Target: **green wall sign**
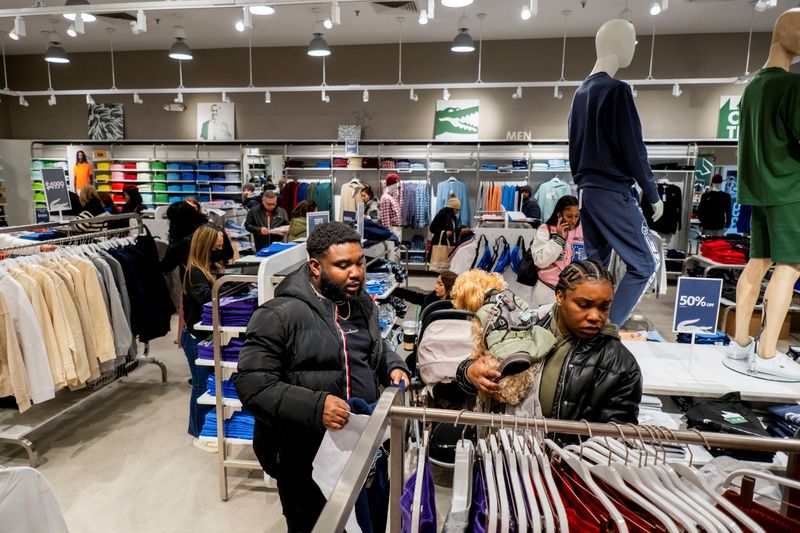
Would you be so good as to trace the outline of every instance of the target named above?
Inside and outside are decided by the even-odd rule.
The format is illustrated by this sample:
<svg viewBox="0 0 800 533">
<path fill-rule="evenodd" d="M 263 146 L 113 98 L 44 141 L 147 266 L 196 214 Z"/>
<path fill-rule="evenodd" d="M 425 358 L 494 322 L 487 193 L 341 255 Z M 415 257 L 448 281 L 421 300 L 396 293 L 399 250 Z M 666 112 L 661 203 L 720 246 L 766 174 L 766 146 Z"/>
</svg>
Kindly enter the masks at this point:
<svg viewBox="0 0 800 533">
<path fill-rule="evenodd" d="M 738 140 L 740 118 L 739 107 L 741 96 L 721 96 L 718 123 L 717 138 L 724 139 Z"/>
</svg>

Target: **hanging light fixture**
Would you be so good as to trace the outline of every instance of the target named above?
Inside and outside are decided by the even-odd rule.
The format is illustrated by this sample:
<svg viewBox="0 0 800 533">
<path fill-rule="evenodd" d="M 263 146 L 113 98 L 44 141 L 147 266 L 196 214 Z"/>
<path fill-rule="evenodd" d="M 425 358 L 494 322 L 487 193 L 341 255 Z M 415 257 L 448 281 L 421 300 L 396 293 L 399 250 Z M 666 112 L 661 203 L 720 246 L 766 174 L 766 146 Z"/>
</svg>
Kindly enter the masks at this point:
<svg viewBox="0 0 800 533">
<path fill-rule="evenodd" d="M 427 25 L 429 21 L 428 14 L 426 9 L 422 9 L 420 12 L 418 19 L 418 23 L 421 25 Z"/>
<path fill-rule="evenodd" d="M 186 39 L 186 34 L 184 28 L 181 26 L 174 26 L 174 34 L 175 40 L 169 52 L 169 57 L 178 60 L 192 60 L 193 58 L 192 50 L 185 41 Z"/>
<path fill-rule="evenodd" d="M 473 52 L 475 49 L 475 45 L 473 40 L 468 31 L 469 20 L 466 16 L 462 16 L 458 22 L 458 26 L 459 32 L 451 44 L 451 52 L 466 53 Z"/>
<path fill-rule="evenodd" d="M 271 104 L 271 96 L 270 91 L 266 91 L 265 94 L 265 103 L 269 104 L 270 102 Z"/>
<path fill-rule="evenodd" d="M 446 7 L 457 8 L 469 6 L 473 3 L 473 0 L 441 0 L 441 4 Z"/>
<path fill-rule="evenodd" d="M 632 10 L 630 10 L 629 5 L 629 0 L 626 0 L 626 4 L 624 9 L 620 12 L 619 18 L 631 22 L 633 14 Z"/>
<path fill-rule="evenodd" d="M 325 103 L 330 103 L 330 96 L 328 95 L 327 94 L 325 90 L 322 90 L 321 93 L 321 101 Z"/>
<path fill-rule="evenodd" d="M 313 37 L 309 44 L 307 52 L 308 55 L 314 57 L 325 57 L 331 54 L 330 48 L 323 36 L 323 25 L 319 18 L 320 9 L 316 7 L 311 10 L 315 14 L 316 18 L 312 28 Z"/>
<path fill-rule="evenodd" d="M 554 85 L 554 92 L 553 97 L 556 99 L 562 99 L 563 97 L 563 93 L 558 85 Z"/>
<path fill-rule="evenodd" d="M 176 97 L 173 101 L 177 104 L 183 104 L 184 102 L 184 100 L 182 92 L 178 92 Z"/>
<path fill-rule="evenodd" d="M 142 104 L 143 102 L 143 100 L 142 100 L 137 92 L 134 92 L 133 95 L 133 103 L 136 104 Z"/>
<path fill-rule="evenodd" d="M 65 2 L 65 6 L 78 6 L 89 5 L 88 0 L 68 0 Z M 96 17 L 90 13 L 81 13 L 81 19 L 85 22 L 92 22 L 96 21 Z M 76 13 L 64 13 L 63 17 L 73 22 L 76 18 Z"/>
<path fill-rule="evenodd" d="M 249 11 L 254 15 L 264 16 L 267 15 L 271 15 L 275 13 L 275 9 L 273 7 L 266 5 L 254 5 L 249 7 Z"/>
<path fill-rule="evenodd" d="M 26 25 L 25 21 L 23 17 L 17 16 L 14 21 L 14 26 L 13 30 L 9 33 L 9 37 L 14 40 L 18 40 L 21 38 L 26 36 Z"/>
<path fill-rule="evenodd" d="M 520 16 L 523 21 L 526 21 L 536 17 L 538 14 L 538 0 L 527 0 L 521 10 Z"/>
<path fill-rule="evenodd" d="M 52 63 L 69 63 L 70 61 L 65 50 L 61 45 L 59 36 L 57 32 L 50 32 L 48 39 L 49 40 L 49 44 L 45 54 L 45 61 Z"/>
<path fill-rule="evenodd" d="M 653 16 L 656 16 L 668 9 L 668 0 L 653 0 L 650 4 L 649 14 Z"/>
<path fill-rule="evenodd" d="M 521 85 L 520 87 L 517 87 L 516 91 L 512 94 L 512 98 L 515 99 L 521 99 L 523 95 L 522 89 Z"/>
</svg>

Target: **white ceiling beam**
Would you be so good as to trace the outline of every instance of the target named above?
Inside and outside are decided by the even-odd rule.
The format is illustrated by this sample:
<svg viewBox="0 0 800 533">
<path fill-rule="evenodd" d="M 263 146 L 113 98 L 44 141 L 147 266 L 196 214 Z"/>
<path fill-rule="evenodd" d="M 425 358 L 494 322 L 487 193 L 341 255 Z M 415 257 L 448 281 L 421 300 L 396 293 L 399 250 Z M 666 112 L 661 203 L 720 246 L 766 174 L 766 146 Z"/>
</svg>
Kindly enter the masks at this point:
<svg viewBox="0 0 800 533">
<path fill-rule="evenodd" d="M 173 0 L 168 2 L 156 1 L 145 1 L 108 4 L 99 4 L 68 6 L 53 6 L 22 8 L 0 9 L 0 18 L 62 15 L 66 13 L 88 13 L 95 14 L 146 11 L 165 11 L 232 8 L 268 4 L 273 7 L 284 6 L 330 4 L 332 0 Z M 363 0 L 337 0 L 341 3 L 350 3 L 363 2 Z"/>
<path fill-rule="evenodd" d="M 88 94 L 96 95 L 147 94 L 174 94 L 178 92 L 185 94 L 230 93 L 263 93 L 267 91 L 278 93 L 318 92 L 322 90 L 329 92 L 398 91 L 407 91 L 412 88 L 417 91 L 447 89 L 451 90 L 528 88 L 576 87 L 581 85 L 582 81 L 559 81 L 458 83 L 361 85 L 331 85 L 252 87 L 186 87 L 135 89 L 91 89 L 26 91 L 0 90 L 0 94 L 15 96 L 49 96 L 53 94 L 60 96 L 82 96 Z M 686 78 L 623 80 L 635 86 L 672 86 L 677 83 L 684 85 L 732 85 L 737 81 L 736 77 L 724 78 Z"/>
</svg>

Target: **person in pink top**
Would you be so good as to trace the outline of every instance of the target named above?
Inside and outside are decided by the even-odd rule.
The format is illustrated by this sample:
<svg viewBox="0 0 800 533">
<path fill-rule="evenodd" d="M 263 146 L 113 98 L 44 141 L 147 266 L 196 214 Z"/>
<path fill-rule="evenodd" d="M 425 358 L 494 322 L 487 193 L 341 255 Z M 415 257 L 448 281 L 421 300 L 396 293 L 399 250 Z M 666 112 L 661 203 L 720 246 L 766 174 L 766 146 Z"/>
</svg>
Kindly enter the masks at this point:
<svg viewBox="0 0 800 533">
<path fill-rule="evenodd" d="M 531 246 L 531 251 L 535 265 L 539 268 L 539 279 L 534 288 L 531 303 L 533 307 L 555 302 L 555 289 L 559 275 L 564 268 L 572 262 L 586 259 L 586 255 L 582 229 L 580 225 L 580 213 L 578 200 L 575 196 L 567 195 L 559 199 L 550 218 L 538 228 Z"/>
</svg>

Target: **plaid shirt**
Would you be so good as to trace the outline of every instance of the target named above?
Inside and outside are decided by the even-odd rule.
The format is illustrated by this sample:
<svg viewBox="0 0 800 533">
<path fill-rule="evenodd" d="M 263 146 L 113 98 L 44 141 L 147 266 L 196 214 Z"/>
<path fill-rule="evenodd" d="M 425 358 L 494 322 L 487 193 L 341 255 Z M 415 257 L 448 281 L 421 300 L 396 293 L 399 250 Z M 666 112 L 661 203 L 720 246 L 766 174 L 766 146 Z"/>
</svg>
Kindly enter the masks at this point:
<svg viewBox="0 0 800 533">
<path fill-rule="evenodd" d="M 403 224 L 401 213 L 401 205 L 396 195 L 392 195 L 389 191 L 385 191 L 381 197 L 379 205 L 381 225 L 387 228 L 393 226 L 402 226 Z"/>
</svg>

